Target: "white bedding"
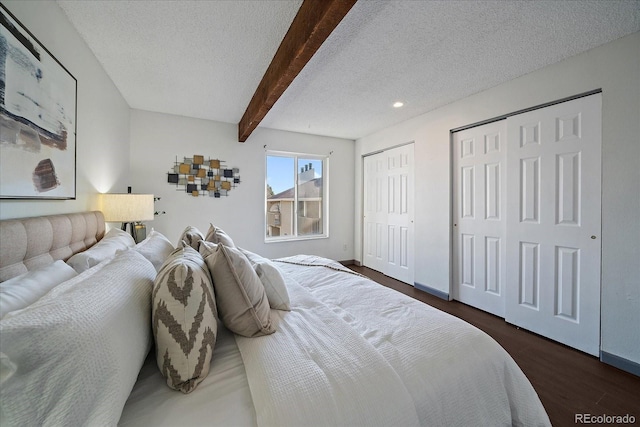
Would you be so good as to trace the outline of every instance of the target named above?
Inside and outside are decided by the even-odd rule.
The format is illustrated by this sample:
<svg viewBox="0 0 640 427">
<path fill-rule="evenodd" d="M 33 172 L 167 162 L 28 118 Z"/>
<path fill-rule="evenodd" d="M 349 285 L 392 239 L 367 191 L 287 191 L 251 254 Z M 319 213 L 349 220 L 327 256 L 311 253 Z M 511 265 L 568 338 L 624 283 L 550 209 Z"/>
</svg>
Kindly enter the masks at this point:
<svg viewBox="0 0 640 427">
<path fill-rule="evenodd" d="M 224 329 L 219 334 L 209 375 L 193 393 L 184 395 L 168 388 L 153 363 L 145 364 L 122 415 L 119 425 L 236 425 L 240 426 L 299 425 L 426 425 L 434 426 L 503 425 L 525 426 L 550 425 L 549 420 L 532 386 L 512 359 L 494 340 L 478 329 L 458 319 L 352 273 L 337 263 L 317 257 L 297 256 L 281 260 L 277 265 L 286 276 L 291 300 L 291 312 L 271 310 L 277 333 L 257 338 L 235 337 Z M 314 264 L 319 266 L 302 266 L 291 263 Z"/>
<path fill-rule="evenodd" d="M 32 305 L 10 313 L 0 321 L 0 349 L 17 369 L 0 387 L 0 423 L 3 427 L 18 426 L 102 426 L 115 425 L 151 345 L 150 318 L 150 299 L 155 269 L 143 256 L 132 251 L 118 256 L 80 274 L 56 287 Z"/>
<path fill-rule="evenodd" d="M 209 373 L 193 392 L 185 394 L 169 388 L 158 369 L 153 350 L 145 362 L 117 425 L 128 426 L 256 426 L 256 417 L 242 360 L 232 333 L 219 323 L 217 340 Z"/>
<path fill-rule="evenodd" d="M 389 362 L 403 381 L 411 396 L 422 425 L 438 426 L 503 425 L 523 426 L 550 425 L 550 421 L 534 389 L 510 356 L 491 338 L 483 332 L 463 321 L 397 292 L 355 275 L 335 270 L 350 271 L 338 263 L 316 257 L 296 256 L 285 261 L 306 264 L 329 265 L 332 269 L 323 266 L 305 267 L 279 262 L 278 267 L 302 284 L 329 309 L 351 326 Z"/>
<path fill-rule="evenodd" d="M 419 422 L 409 393 L 391 365 L 374 348 L 346 323 L 299 285 L 290 282 L 289 292 L 292 308 L 290 312 L 272 312 L 272 323 L 277 331 L 272 337 L 250 338 L 235 336 L 244 362 L 259 426 L 295 426 L 308 425 L 351 426 L 418 426 Z"/>
</svg>

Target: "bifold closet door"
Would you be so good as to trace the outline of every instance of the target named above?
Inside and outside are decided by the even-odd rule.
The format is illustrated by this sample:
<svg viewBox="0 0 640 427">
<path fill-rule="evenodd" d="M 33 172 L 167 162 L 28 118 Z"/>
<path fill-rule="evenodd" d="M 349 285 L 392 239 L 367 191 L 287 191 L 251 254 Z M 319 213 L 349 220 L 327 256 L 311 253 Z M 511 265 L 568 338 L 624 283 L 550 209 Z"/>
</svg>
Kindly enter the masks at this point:
<svg viewBox="0 0 640 427">
<path fill-rule="evenodd" d="M 363 259 L 364 265 L 396 279 L 414 285 L 414 230 L 413 223 L 414 189 L 413 167 L 414 145 L 409 144 L 364 157 L 364 202 Z"/>
<path fill-rule="evenodd" d="M 581 98 L 507 118 L 509 146 L 507 152 L 507 280 L 506 321 L 594 355 L 598 355 L 600 340 L 601 200 L 601 94 Z"/>
<path fill-rule="evenodd" d="M 504 318 L 505 302 L 505 245 L 506 185 L 505 174 L 506 148 L 506 120 L 492 123 L 453 133 L 453 187 L 454 191 L 453 204 L 453 298 Z"/>
</svg>

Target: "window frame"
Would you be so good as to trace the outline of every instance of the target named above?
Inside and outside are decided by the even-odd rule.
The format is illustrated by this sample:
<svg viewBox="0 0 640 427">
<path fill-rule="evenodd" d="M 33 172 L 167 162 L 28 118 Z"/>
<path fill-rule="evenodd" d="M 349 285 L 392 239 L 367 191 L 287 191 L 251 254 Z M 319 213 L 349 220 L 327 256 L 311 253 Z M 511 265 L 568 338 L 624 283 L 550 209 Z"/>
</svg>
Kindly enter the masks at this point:
<svg viewBox="0 0 640 427">
<path fill-rule="evenodd" d="M 294 241 L 324 239 L 329 238 L 329 157 L 328 155 L 272 150 L 266 150 L 265 155 L 264 213 L 264 243 L 289 242 Z M 269 226 L 268 171 L 268 157 L 280 157 L 293 158 L 294 163 L 293 172 L 294 174 L 293 227 L 294 234 L 283 236 L 275 236 L 271 237 L 267 236 L 267 230 Z M 310 160 L 318 160 L 322 162 L 322 208 L 320 211 L 323 233 L 319 234 L 303 235 L 298 235 L 298 206 L 299 202 L 298 197 L 298 181 L 299 159 Z M 282 210 L 279 208 L 280 222 L 282 218 Z"/>
</svg>

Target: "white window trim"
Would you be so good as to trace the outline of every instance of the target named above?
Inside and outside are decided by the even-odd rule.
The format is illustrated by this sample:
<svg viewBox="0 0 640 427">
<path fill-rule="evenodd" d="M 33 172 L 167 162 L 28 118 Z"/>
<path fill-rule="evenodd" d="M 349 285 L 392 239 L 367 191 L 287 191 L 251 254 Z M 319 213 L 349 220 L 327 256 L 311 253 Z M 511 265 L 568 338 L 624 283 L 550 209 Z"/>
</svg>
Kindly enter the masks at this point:
<svg viewBox="0 0 640 427">
<path fill-rule="evenodd" d="M 329 167 L 329 156 L 317 154 L 284 151 L 266 150 L 265 155 L 264 213 L 264 243 L 271 243 L 324 239 L 329 238 L 329 177 L 328 173 Z M 266 236 L 266 230 L 268 226 L 268 219 L 267 176 L 268 172 L 267 165 L 267 159 L 269 156 L 294 157 L 294 195 L 293 230 L 295 230 L 296 235 L 269 237 Z M 321 160 L 323 167 L 322 171 L 323 187 L 321 217 L 323 224 L 323 234 L 301 236 L 297 235 L 298 189 L 298 158 L 314 160 Z"/>
</svg>

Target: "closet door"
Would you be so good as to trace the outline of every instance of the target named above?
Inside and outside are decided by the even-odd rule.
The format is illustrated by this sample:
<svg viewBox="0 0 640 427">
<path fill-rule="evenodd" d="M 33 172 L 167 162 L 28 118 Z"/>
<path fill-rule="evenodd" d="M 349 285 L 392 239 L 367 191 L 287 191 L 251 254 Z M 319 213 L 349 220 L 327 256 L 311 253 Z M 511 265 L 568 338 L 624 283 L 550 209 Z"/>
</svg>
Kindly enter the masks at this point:
<svg viewBox="0 0 640 427">
<path fill-rule="evenodd" d="M 387 184 L 387 173 L 384 153 L 380 153 L 375 155 L 371 155 L 364 158 L 364 197 L 363 264 L 368 267 L 377 271 L 384 272 L 386 262 L 384 255 L 386 251 L 385 244 L 387 240 L 386 234 L 387 230 L 387 207 L 386 209 L 388 195 Z"/>
<path fill-rule="evenodd" d="M 506 144 L 506 120 L 492 123 L 453 133 L 453 187 L 454 191 L 453 204 L 453 278 L 452 297 L 457 300 L 504 318 L 505 302 L 505 250 L 506 182 L 505 178 Z"/>
<path fill-rule="evenodd" d="M 414 144 L 408 144 L 385 152 L 387 165 L 387 189 L 388 193 L 387 214 L 387 245 L 386 264 L 384 273 L 403 282 L 414 285 L 413 248 L 413 205 L 414 201 L 413 168 Z"/>
<path fill-rule="evenodd" d="M 413 168 L 414 144 L 408 144 L 403 146 L 365 157 L 364 162 L 364 206 L 363 259 L 364 265 L 396 279 L 414 285 L 414 242 L 413 211 L 414 201 Z"/>
<path fill-rule="evenodd" d="M 601 95 L 597 94 L 507 118 L 509 144 L 507 156 L 507 192 L 509 199 L 507 211 L 507 282 L 506 321 L 594 355 L 598 355 L 600 339 L 601 193 Z"/>
</svg>

